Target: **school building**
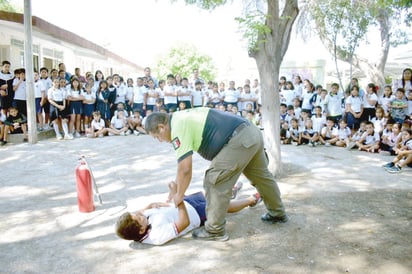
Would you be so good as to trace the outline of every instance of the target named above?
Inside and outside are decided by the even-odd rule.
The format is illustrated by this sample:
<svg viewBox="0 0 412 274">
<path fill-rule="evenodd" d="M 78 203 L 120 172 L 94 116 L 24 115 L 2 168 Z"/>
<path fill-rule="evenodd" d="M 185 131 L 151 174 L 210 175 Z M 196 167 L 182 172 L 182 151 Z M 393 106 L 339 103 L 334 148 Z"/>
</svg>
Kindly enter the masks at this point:
<svg viewBox="0 0 412 274">
<path fill-rule="evenodd" d="M 64 29 L 58 27 L 40 18 L 33 16 L 32 21 L 33 66 L 37 70 L 43 66 L 49 69 L 58 68 L 58 63 L 65 63 L 67 71 L 73 74 L 76 67 L 80 68 L 83 76 L 87 70 L 93 73 L 97 70 L 101 70 L 105 76 L 117 73 L 125 77 L 143 74 L 143 68 L 140 66 L 92 42 Z M 0 11 L 0 61 L 7 60 L 11 62 L 12 69 L 24 67 L 24 14 Z"/>
</svg>

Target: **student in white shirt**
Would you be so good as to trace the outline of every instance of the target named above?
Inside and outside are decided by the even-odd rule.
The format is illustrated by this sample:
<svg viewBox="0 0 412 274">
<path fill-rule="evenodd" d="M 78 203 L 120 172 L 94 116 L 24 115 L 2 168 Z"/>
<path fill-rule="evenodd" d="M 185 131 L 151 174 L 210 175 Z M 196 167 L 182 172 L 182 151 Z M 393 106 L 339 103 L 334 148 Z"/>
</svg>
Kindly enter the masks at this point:
<svg viewBox="0 0 412 274">
<path fill-rule="evenodd" d="M 43 85 L 42 81 L 39 80 L 39 74 L 36 72 L 34 72 L 34 92 L 35 98 L 36 114 L 38 122 L 38 129 L 39 131 L 43 131 L 44 124 L 43 113 L 42 115 L 43 109 L 42 105 L 43 106 L 46 100 L 46 90 L 44 86 Z"/>
<path fill-rule="evenodd" d="M 326 95 L 325 102 L 325 108 L 328 120 L 330 118 L 334 120 L 335 124 L 338 124 L 338 121 L 343 118 L 342 117 L 343 114 L 341 105 L 342 105 L 343 94 L 339 90 L 339 84 L 335 83 L 331 84 L 331 89 L 330 94 Z"/>
<path fill-rule="evenodd" d="M 175 79 L 173 75 L 170 73 L 167 77 L 167 84 L 164 88 L 164 104 L 166 107 L 168 112 L 172 112 L 177 110 L 178 105 L 177 94 L 177 89 L 175 83 Z"/>
<path fill-rule="evenodd" d="M 364 106 L 363 102 L 362 97 L 359 96 L 359 87 L 357 86 L 353 86 L 351 91 L 351 95 L 346 98 L 346 102 L 345 103 L 348 127 L 352 129 L 352 130 L 356 130 L 360 128 L 359 127 L 363 111 L 363 106 Z"/>
<path fill-rule="evenodd" d="M 239 98 L 240 93 L 239 92 L 235 87 L 235 83 L 234 81 L 230 81 L 229 84 L 229 88 L 223 92 L 223 102 L 226 107 L 229 104 L 233 105 L 237 105 Z"/>
<path fill-rule="evenodd" d="M 192 108 L 192 89 L 193 88 L 189 87 L 189 83 L 187 78 L 182 78 L 182 84 L 178 92 L 178 99 L 179 105 L 182 101 L 185 105 L 186 110 L 187 109 Z"/>
</svg>

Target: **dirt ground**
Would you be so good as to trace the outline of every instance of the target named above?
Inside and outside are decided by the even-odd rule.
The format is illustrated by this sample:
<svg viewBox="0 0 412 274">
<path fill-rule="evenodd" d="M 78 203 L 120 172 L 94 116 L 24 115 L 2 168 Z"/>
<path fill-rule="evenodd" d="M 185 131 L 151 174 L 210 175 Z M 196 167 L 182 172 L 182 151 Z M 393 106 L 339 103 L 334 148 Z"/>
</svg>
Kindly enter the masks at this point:
<svg viewBox="0 0 412 274">
<path fill-rule="evenodd" d="M 114 234 L 113 225 L 122 212 L 137 210 L 152 201 L 163 201 L 167 194 L 167 182 L 174 178 L 176 166 L 175 155 L 170 145 L 160 143 L 148 136 L 124 136 L 91 140 L 82 138 L 70 141 L 45 140 L 34 145 L 26 144 L 8 145 L 0 148 L 0 166 L 2 175 L 0 181 L 0 273 L 403 273 L 412 273 L 412 168 L 397 174 L 389 174 L 380 167 L 392 157 L 330 147 L 282 146 L 283 169 L 285 174 L 278 182 L 290 220 L 287 224 L 273 225 L 262 223 L 259 218 L 265 211 L 263 204 L 228 216 L 227 228 L 231 240 L 222 243 L 193 240 L 189 235 L 159 247 L 136 244 L 118 239 Z M 103 205 L 96 204 L 96 210 L 90 213 L 78 212 L 75 176 L 78 154 L 85 154 L 88 158 L 103 198 Z M 193 180 L 188 193 L 202 189 L 202 175 L 209 163 L 195 154 Z M 244 184 L 240 196 L 252 195 L 253 189 L 243 177 Z"/>
</svg>

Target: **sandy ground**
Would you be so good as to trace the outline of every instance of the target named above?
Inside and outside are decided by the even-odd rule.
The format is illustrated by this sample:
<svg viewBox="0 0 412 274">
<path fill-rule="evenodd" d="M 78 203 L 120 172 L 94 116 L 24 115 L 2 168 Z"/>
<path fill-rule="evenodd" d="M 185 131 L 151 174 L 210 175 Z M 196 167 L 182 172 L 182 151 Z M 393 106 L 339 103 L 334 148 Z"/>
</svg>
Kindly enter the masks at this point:
<svg viewBox="0 0 412 274">
<path fill-rule="evenodd" d="M 277 180 L 291 221 L 285 224 L 271 225 L 262 223 L 258 217 L 266 211 L 263 205 L 228 216 L 227 229 L 231 238 L 227 243 L 195 241 L 189 235 L 160 247 L 136 244 L 118 239 L 113 232 L 114 221 L 124 212 L 137 210 L 151 201 L 163 201 L 167 194 L 166 183 L 175 177 L 176 162 L 174 152 L 168 144 L 161 144 L 148 136 L 124 136 L 91 140 L 82 138 L 70 141 L 43 140 L 35 145 L 25 144 L 8 145 L 0 148 L 1 179 L 0 184 L 0 273 L 412 273 L 412 168 L 397 174 L 389 174 L 380 167 L 392 157 L 330 147 L 284 146 L 282 156 L 285 176 Z M 103 205 L 96 204 L 96 211 L 89 213 L 78 212 L 75 171 L 79 154 L 85 154 L 88 158 L 103 198 Z M 195 155 L 193 180 L 188 193 L 202 189 L 202 176 L 209 163 Z M 243 177 L 245 184 L 239 196 L 252 195 L 253 189 Z"/>
</svg>

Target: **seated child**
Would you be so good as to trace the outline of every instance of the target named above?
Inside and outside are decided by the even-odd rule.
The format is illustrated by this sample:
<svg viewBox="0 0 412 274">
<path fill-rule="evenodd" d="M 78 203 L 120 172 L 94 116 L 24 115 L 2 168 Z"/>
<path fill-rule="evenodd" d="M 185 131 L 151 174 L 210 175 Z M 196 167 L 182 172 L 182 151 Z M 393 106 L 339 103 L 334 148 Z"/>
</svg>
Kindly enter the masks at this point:
<svg viewBox="0 0 412 274">
<path fill-rule="evenodd" d="M 281 144 L 290 144 L 291 140 L 290 139 L 289 129 L 288 122 L 284 121 L 283 121 L 281 125 L 280 134 Z"/>
<path fill-rule="evenodd" d="M 142 122 L 142 118 L 139 110 L 135 109 L 133 112 L 133 114 L 128 119 L 128 123 L 129 127 L 133 132 L 133 134 L 137 136 L 141 134 L 146 134 L 146 132 L 144 129 Z"/>
<path fill-rule="evenodd" d="M 290 142 L 294 145 L 300 145 L 301 143 L 301 136 L 298 124 L 298 119 L 296 118 L 292 118 L 291 122 L 291 126 L 289 130 Z"/>
<path fill-rule="evenodd" d="M 5 126 L 4 123 L 6 119 L 6 115 L 5 115 L 2 110 L 1 112 L 1 106 L 0 109 L 0 146 L 2 146 L 6 144 L 7 142 L 5 143 L 3 139 Z"/>
<path fill-rule="evenodd" d="M 8 116 L 4 122 L 5 126 L 4 125 L 3 145 L 7 143 L 8 137 L 8 133 L 15 134 L 23 133 L 23 141 L 26 142 L 28 141 L 27 130 L 27 120 L 25 116 L 21 113 L 19 113 L 17 108 L 15 107 L 10 107 L 9 110 L 9 114 Z"/>
<path fill-rule="evenodd" d="M 333 117 L 328 117 L 327 120 L 326 124 L 321 130 L 321 132 L 319 138 L 320 143 L 325 145 L 326 146 L 330 146 L 330 140 L 334 139 L 333 138 L 333 132 L 335 128 L 335 123 Z"/>
<path fill-rule="evenodd" d="M 306 121 L 305 125 L 305 129 L 301 134 L 301 142 L 305 144 L 309 144 L 314 147 L 316 146 L 316 143 L 319 139 L 319 133 L 313 129 L 313 123 L 311 119 L 309 117 Z"/>
<path fill-rule="evenodd" d="M 86 128 L 86 136 L 90 138 L 94 138 L 98 137 L 102 138 L 107 132 L 107 128 L 105 126 L 105 122 L 101 117 L 101 115 L 99 111 L 94 111 L 93 114 L 93 120 L 92 120 L 90 128 Z"/>
<path fill-rule="evenodd" d="M 127 121 L 125 116 L 125 112 L 123 110 L 119 110 L 118 109 L 117 114 L 112 117 L 110 127 L 107 129 L 109 136 L 118 135 L 124 136 L 129 134 L 129 131 Z"/>
<path fill-rule="evenodd" d="M 400 148 L 395 149 L 395 154 L 397 155 L 392 161 L 388 163 L 383 166 L 388 172 L 393 173 L 397 173 L 401 171 L 403 167 L 407 166 L 412 167 L 412 130 L 410 129 L 403 129 L 402 132 L 402 144 Z"/>
<path fill-rule="evenodd" d="M 379 148 L 380 138 L 379 133 L 375 132 L 374 126 L 372 122 L 368 121 L 367 123 L 366 121 L 366 130 L 360 139 L 356 143 L 357 148 L 358 147 L 359 151 L 364 151 L 371 152 L 373 153 L 378 152 Z"/>
<path fill-rule="evenodd" d="M 400 123 L 396 123 L 392 125 L 391 126 L 391 130 L 386 133 L 387 134 L 382 134 L 380 148 L 379 152 L 382 154 L 393 155 L 395 155 L 395 149 L 399 147 L 398 146 L 402 139 L 401 129 L 401 125 Z"/>
<path fill-rule="evenodd" d="M 359 129 L 353 134 L 349 143 L 347 147 L 348 150 L 350 150 L 356 146 L 356 142 L 357 142 L 361 139 L 363 135 L 366 131 L 366 121 L 361 121 L 360 124 Z"/>
<path fill-rule="evenodd" d="M 162 245 L 187 233 L 194 229 L 203 225 L 206 220 L 206 201 L 202 192 L 198 192 L 184 197 L 184 201 L 176 207 L 173 203 L 168 203 L 177 190 L 177 184 L 173 182 L 169 184 L 169 201 L 165 202 L 152 203 L 135 213 L 127 212 L 120 216 L 116 223 L 115 228 L 116 234 L 121 238 L 127 240 L 134 240 L 145 244 L 158 245 Z M 247 198 L 235 200 L 231 200 L 229 205 L 228 212 L 231 213 L 237 212 L 249 206 L 253 207 L 262 201 L 259 192 Z"/>
<path fill-rule="evenodd" d="M 333 132 L 333 137 L 330 141 L 329 139 L 330 144 L 335 145 L 339 147 L 347 147 L 350 141 L 350 138 L 352 133 L 350 129 L 347 125 L 347 124 L 346 120 L 342 119 L 339 122 L 339 128 L 335 128 Z"/>
</svg>

